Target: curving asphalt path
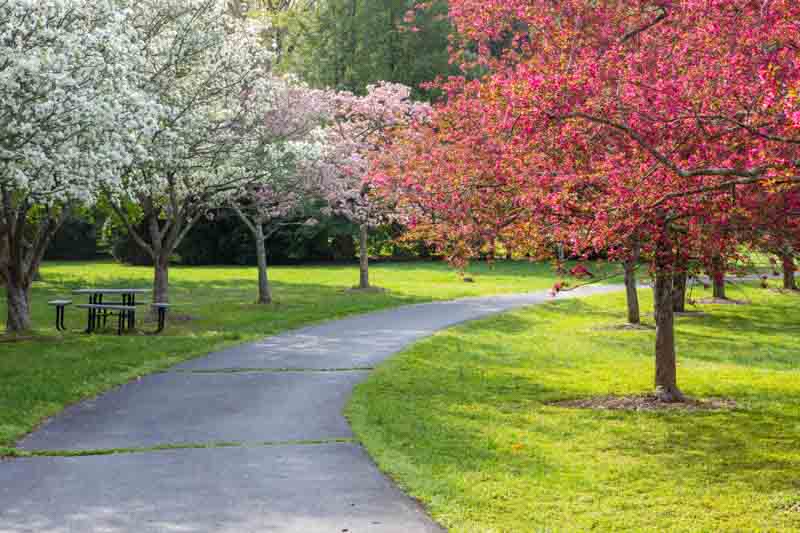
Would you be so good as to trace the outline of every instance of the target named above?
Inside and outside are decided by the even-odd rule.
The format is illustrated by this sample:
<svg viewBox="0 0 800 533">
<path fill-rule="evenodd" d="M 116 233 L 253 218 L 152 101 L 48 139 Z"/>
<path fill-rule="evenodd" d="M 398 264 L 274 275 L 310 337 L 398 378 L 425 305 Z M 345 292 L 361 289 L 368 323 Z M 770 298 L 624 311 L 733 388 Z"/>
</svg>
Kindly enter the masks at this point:
<svg viewBox="0 0 800 533">
<path fill-rule="evenodd" d="M 354 386 L 367 377 L 369 369 L 416 340 L 458 323 L 551 300 L 546 292 L 414 305 L 340 320 L 297 330 L 193 360 L 118 388 L 95 399 L 71 407 L 19 442 L 19 448 L 49 452 L 86 452 L 76 457 L 44 456 L 0 462 L 0 533 L 39 532 L 53 533 L 272 532 L 428 532 L 441 531 L 418 504 L 398 490 L 378 469 L 356 441 L 342 413 Z M 587 286 L 557 297 L 571 298 L 619 290 L 613 286 Z"/>
</svg>

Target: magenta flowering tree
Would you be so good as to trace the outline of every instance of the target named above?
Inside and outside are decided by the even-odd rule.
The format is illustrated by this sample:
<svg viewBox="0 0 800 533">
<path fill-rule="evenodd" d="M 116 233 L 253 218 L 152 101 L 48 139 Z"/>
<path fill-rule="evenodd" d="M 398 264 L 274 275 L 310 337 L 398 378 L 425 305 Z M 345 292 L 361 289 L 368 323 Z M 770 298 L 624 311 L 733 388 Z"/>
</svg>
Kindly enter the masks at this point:
<svg viewBox="0 0 800 533">
<path fill-rule="evenodd" d="M 631 262 L 641 252 L 654 278 L 656 307 L 655 396 L 666 403 L 685 399 L 678 385 L 674 323 L 675 279 L 684 275 L 689 259 L 708 267 L 722 279 L 727 258 L 741 243 L 730 222 L 752 201 L 793 193 L 800 185 L 800 65 L 797 39 L 800 4 L 792 0 L 642 0 L 634 2 L 587 2 L 583 0 L 451 0 L 449 14 L 459 36 L 454 41 L 452 61 L 461 65 L 465 76 L 448 78 L 440 87 L 449 97 L 437 110 L 436 126 L 406 150 L 405 163 L 392 169 L 405 203 L 419 204 L 450 224 L 429 226 L 451 248 L 466 257 L 479 245 L 496 240 L 513 244 L 550 240 L 564 244 L 574 254 L 603 250 L 613 259 Z M 473 158 L 443 159 L 455 147 L 468 153 L 481 149 L 487 158 L 477 170 Z M 501 202 L 512 215 L 500 221 L 482 208 Z"/>
</svg>

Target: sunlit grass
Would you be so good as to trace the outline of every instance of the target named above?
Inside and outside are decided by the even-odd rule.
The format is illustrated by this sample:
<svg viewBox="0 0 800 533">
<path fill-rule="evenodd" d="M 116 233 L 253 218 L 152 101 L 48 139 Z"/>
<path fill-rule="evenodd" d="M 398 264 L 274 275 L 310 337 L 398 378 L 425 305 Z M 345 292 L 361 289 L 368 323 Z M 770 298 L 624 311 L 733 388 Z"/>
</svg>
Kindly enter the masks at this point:
<svg viewBox="0 0 800 533">
<path fill-rule="evenodd" d="M 268 306 L 255 306 L 257 273 L 253 267 L 171 267 L 171 301 L 175 304 L 174 315 L 191 320 L 172 320 L 162 336 L 135 335 L 118 337 L 112 332 L 89 336 L 80 332 L 85 326 L 85 312 L 74 308 L 67 309 L 67 334 L 57 334 L 54 325 L 55 312 L 45 302 L 56 297 L 71 297 L 71 289 L 87 287 L 150 287 L 152 268 L 121 266 L 114 263 L 47 263 L 42 270 L 42 281 L 35 284 L 32 304 L 35 327 L 32 340 L 16 340 L 0 337 L 0 446 L 9 445 L 45 417 L 52 415 L 67 405 L 139 376 L 163 369 L 177 362 L 213 351 L 231 344 L 256 340 L 268 335 L 307 324 L 403 304 L 478 295 L 538 290 L 552 286 L 553 276 L 549 265 L 499 262 L 492 266 L 476 265 L 470 272 L 476 283 L 466 283 L 445 264 L 435 263 L 379 264 L 371 269 L 374 283 L 389 290 L 385 293 L 359 293 L 345 292 L 359 280 L 356 266 L 275 267 L 270 272 L 274 283 L 275 303 Z M 0 291 L 0 332 L 5 326 L 5 295 Z M 143 330 L 155 329 L 153 324 L 143 324 Z M 74 297 L 76 303 L 84 302 L 85 297 Z"/>
<path fill-rule="evenodd" d="M 622 412 L 575 410 L 548 405 L 551 401 L 611 394 L 636 394 L 651 391 L 653 331 L 610 330 L 624 321 L 624 296 L 617 294 L 576 301 L 562 301 L 461 326 L 423 341 L 385 364 L 357 389 L 348 411 L 356 432 L 380 466 L 429 508 L 435 518 L 454 531 L 800 531 L 800 304 L 800 296 L 738 286 L 734 297 L 752 300 L 752 305 L 703 307 L 706 316 L 686 316 L 678 319 L 679 380 L 684 392 L 695 397 L 731 397 L 740 405 L 737 410 L 713 412 Z M 650 291 L 641 291 L 644 309 L 651 309 Z M 708 295 L 696 287 L 695 296 Z"/>
</svg>

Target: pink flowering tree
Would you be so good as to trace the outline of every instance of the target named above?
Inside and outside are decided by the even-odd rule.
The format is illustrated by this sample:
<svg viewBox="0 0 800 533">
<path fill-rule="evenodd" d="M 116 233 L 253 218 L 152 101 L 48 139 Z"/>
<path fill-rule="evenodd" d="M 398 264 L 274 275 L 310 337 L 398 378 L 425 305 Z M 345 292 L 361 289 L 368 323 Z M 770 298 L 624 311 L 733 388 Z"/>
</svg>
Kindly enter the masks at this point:
<svg viewBox="0 0 800 533">
<path fill-rule="evenodd" d="M 262 139 L 259 150 L 269 153 L 268 157 L 257 159 L 260 167 L 253 170 L 260 177 L 255 181 L 246 183 L 231 193 L 227 203 L 237 214 L 251 233 L 255 243 L 258 266 L 258 304 L 272 303 L 272 294 L 268 278 L 266 242 L 279 228 L 296 223 L 289 221 L 303 214 L 304 208 L 317 194 L 309 174 L 301 171 L 321 157 L 324 147 L 324 139 L 320 132 L 323 125 L 330 121 L 333 98 L 331 92 L 312 89 L 294 79 L 288 78 L 273 81 L 270 108 L 263 118 L 267 132 Z M 268 171 L 264 173 L 266 161 L 270 161 Z M 308 219 L 306 223 L 313 224 L 313 219 Z"/>
<path fill-rule="evenodd" d="M 410 100 L 411 89 L 403 85 L 391 83 L 382 83 L 368 87 L 365 97 L 346 92 L 337 93 L 333 99 L 332 123 L 323 132 L 325 145 L 322 155 L 310 168 L 317 181 L 319 191 L 326 202 L 328 213 L 343 216 L 359 227 L 360 271 L 359 289 L 370 288 L 369 271 L 368 242 L 369 230 L 389 220 L 392 215 L 391 205 L 373 193 L 367 179 L 373 162 L 380 153 L 390 144 L 393 133 L 415 122 L 424 120 L 430 113 L 430 106 Z"/>
</svg>

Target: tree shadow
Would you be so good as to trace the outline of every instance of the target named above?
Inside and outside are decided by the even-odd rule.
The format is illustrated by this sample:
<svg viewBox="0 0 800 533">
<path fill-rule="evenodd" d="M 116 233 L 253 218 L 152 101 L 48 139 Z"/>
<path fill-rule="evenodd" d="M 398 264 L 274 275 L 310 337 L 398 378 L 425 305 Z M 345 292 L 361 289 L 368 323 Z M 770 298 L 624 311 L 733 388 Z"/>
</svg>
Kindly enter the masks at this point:
<svg viewBox="0 0 800 533">
<path fill-rule="evenodd" d="M 639 359 L 652 357 L 652 335 L 604 332 L 593 336 L 592 351 L 573 360 L 571 354 L 557 354 L 552 345 L 547 352 L 537 352 L 536 337 L 520 335 L 537 328 L 552 328 L 581 312 L 599 322 L 624 316 L 624 308 L 613 312 L 586 301 L 560 301 L 537 308 L 535 312 L 514 313 L 482 321 L 415 346 L 357 389 L 356 430 L 363 430 L 368 448 L 378 453 L 379 462 L 415 490 L 425 486 L 426 498 L 446 498 L 451 492 L 461 506 L 479 494 L 468 486 L 470 478 L 491 483 L 516 479 L 560 491 L 558 477 L 568 469 L 568 476 L 587 475 L 580 483 L 613 492 L 615 484 L 635 481 L 652 491 L 673 491 L 676 479 L 688 493 L 705 494 L 736 491 L 739 486 L 754 494 L 765 495 L 755 512 L 764 517 L 779 508 L 764 509 L 769 501 L 780 502 L 793 493 L 800 499 L 800 482 L 793 472 L 800 472 L 800 389 L 774 388 L 759 377 L 764 362 L 755 356 L 745 360 L 739 373 L 714 387 L 739 403 L 738 409 L 713 411 L 636 412 L 571 409 L 547 405 L 555 400 L 606 394 L 609 367 L 622 375 L 643 368 Z M 785 309 L 760 310 L 756 305 L 741 317 L 722 314 L 690 318 L 678 328 L 683 348 L 679 357 L 726 363 L 725 352 L 752 327 L 756 337 L 782 333 L 781 346 L 787 346 L 786 328 L 797 328 L 797 318 Z M 646 393 L 645 382 L 627 378 L 620 380 L 626 394 Z M 755 353 L 770 347 L 768 340 L 744 338 Z M 692 344 L 707 343 L 713 335 L 713 352 L 706 354 L 691 350 Z M 623 344 L 627 355 L 608 361 L 601 359 Z M 412 465 L 395 467 L 397 453 Z M 434 481 L 418 479 L 442 472 L 443 480 Z M 524 447 L 513 449 L 514 440 L 524 441 Z M 520 348 L 520 342 L 531 342 L 530 350 Z M 509 505 L 523 504 L 509 496 Z M 796 379 L 796 374 L 787 372 L 786 379 Z M 716 342 L 726 330 L 733 333 Z M 693 371 L 713 373 L 713 369 Z"/>
</svg>

